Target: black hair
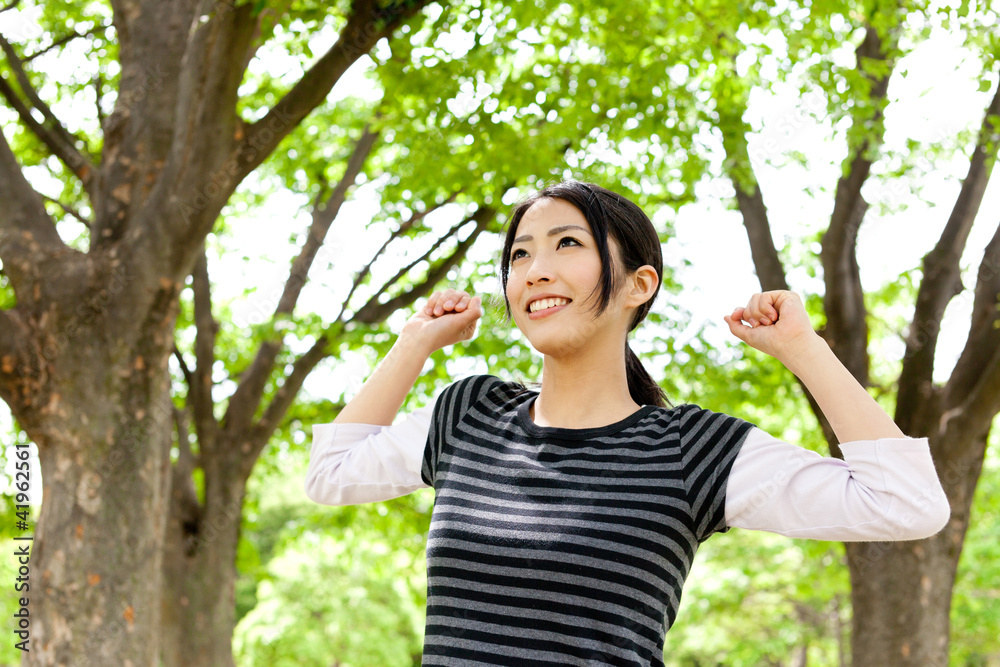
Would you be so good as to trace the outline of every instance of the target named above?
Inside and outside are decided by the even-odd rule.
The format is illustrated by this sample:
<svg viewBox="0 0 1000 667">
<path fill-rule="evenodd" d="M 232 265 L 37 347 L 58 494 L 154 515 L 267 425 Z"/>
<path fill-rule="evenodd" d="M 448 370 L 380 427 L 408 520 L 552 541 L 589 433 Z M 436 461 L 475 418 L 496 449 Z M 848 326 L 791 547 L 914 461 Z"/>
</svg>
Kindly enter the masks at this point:
<svg viewBox="0 0 1000 667">
<path fill-rule="evenodd" d="M 573 205 L 584 215 L 590 226 L 601 261 L 601 280 L 595 291 L 600 290 L 595 319 L 606 311 L 613 296 L 622 285 L 626 275 L 645 265 L 651 265 L 656 269 L 658 280 L 656 289 L 649 300 L 637 309 L 628 329 L 629 333 L 647 316 L 662 284 L 662 254 L 659 237 L 650 219 L 635 203 L 599 185 L 577 181 L 564 181 L 546 187 L 519 201 L 514 207 L 505 227 L 506 237 L 500 260 L 500 271 L 506 321 L 509 325 L 511 317 L 510 305 L 506 295 L 512 247 L 519 222 L 533 204 L 542 199 L 561 199 Z M 670 405 L 665 392 L 648 373 L 629 345 L 626 336 L 626 371 L 629 391 L 632 398 L 639 405 L 650 404 L 665 407 Z M 608 241 L 609 233 L 618 244 L 620 256 L 613 259 Z"/>
</svg>

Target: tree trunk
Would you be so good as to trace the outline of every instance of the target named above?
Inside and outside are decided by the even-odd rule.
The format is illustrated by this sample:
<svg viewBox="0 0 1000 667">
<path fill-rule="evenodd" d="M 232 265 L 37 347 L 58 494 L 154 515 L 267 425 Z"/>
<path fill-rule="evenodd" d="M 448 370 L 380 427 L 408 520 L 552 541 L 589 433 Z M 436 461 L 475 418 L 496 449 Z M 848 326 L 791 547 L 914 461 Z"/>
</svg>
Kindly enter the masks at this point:
<svg viewBox="0 0 1000 667">
<path fill-rule="evenodd" d="M 950 600 L 957 562 L 950 557 L 943 545 L 951 531 L 947 530 L 933 538 L 917 541 L 848 544 L 847 550 L 852 586 L 853 621 L 853 665 L 947 667 Z"/>
<path fill-rule="evenodd" d="M 166 492 L 160 472 L 168 463 L 170 435 L 154 414 L 147 424 L 129 419 L 117 427 L 99 428 L 109 423 L 104 420 L 93 421 L 87 431 L 66 431 L 61 442 L 48 442 L 38 448 L 42 467 L 50 473 L 44 487 L 45 501 L 38 521 L 31 558 L 32 575 L 40 584 L 29 596 L 32 619 L 30 653 L 25 654 L 23 665 L 81 665 L 80 657 L 86 655 L 93 665 L 128 664 L 151 665 L 158 649 L 159 609 L 151 602 L 158 597 L 162 534 L 166 512 Z M 111 442 L 132 438 L 133 445 L 122 457 L 120 449 L 110 449 Z M 145 437 L 130 435 L 135 429 L 150 429 Z"/>
<path fill-rule="evenodd" d="M 178 511 L 173 511 L 168 525 L 165 547 L 163 605 L 163 630 L 165 636 L 162 653 L 162 667 L 233 667 L 232 636 L 235 624 L 235 566 L 245 486 L 242 480 L 234 479 L 223 484 L 211 486 L 203 515 L 191 523 L 178 521 Z M 175 493 L 172 500 L 176 509 L 180 494 Z"/>
<path fill-rule="evenodd" d="M 962 459 L 942 463 L 938 457 L 938 472 L 952 508 L 952 520 L 939 534 L 924 540 L 888 542 L 847 543 L 847 553 L 852 586 L 853 622 L 853 664 L 858 667 L 873 665 L 889 667 L 948 667 L 951 598 L 977 480 L 980 476 L 986 440 L 983 436 L 981 444 Z"/>
<path fill-rule="evenodd" d="M 44 499 L 35 532 L 30 560 L 30 652 L 24 655 L 22 665 L 153 665 L 159 649 L 159 595 L 163 536 L 168 509 L 170 447 L 172 426 L 166 362 L 176 313 L 176 290 L 172 285 L 159 293 L 137 339 L 116 338 L 114 322 L 120 311 L 110 308 L 86 328 L 58 316 L 31 320 L 31 327 L 52 346 L 20 358 L 19 383 L 5 386 L 16 417 L 37 445 L 44 478 Z M 70 306 L 61 301 L 50 313 L 77 312 L 75 299 Z"/>
<path fill-rule="evenodd" d="M 18 77 L 24 97 L 2 79 L 0 92 L 24 123 L 81 183 L 93 213 L 86 253 L 67 246 L 0 131 L 0 259 L 18 305 L 0 312 L 0 395 L 38 449 L 45 482 L 44 499 L 30 555 L 30 650 L 25 665 L 159 665 L 162 618 L 171 630 L 164 640 L 169 665 L 232 665 L 230 642 L 234 619 L 235 556 L 245 484 L 253 465 L 310 371 L 325 357 L 326 339 L 297 361 L 258 423 L 253 421 L 282 346 L 282 336 L 264 343 L 227 406 L 224 438 L 214 419 L 211 400 L 212 338 L 198 351 L 202 397 L 195 419 L 206 485 L 204 509 L 191 496 L 190 478 L 175 497 L 170 487 L 183 476 L 171 463 L 173 410 L 168 369 L 181 286 L 224 205 L 240 183 L 326 98 L 345 70 L 428 3 L 424 0 L 400 3 L 351 0 L 339 38 L 263 116 L 253 123 L 240 115 L 238 90 L 266 17 L 259 3 L 142 2 L 112 3 L 121 74 L 114 111 L 103 123 L 100 154 L 94 155 L 50 111 L 25 76 Z M 15 72 L 23 74 L 23 61 L 0 35 L 0 49 Z M 174 501 L 184 506 L 170 530 L 170 554 L 163 562 L 168 515 Z M 161 599 L 165 566 L 176 601 Z M 307 261 L 292 288 L 296 296 L 308 271 Z M 280 315 L 291 315 L 295 298 L 282 301 Z"/>
</svg>

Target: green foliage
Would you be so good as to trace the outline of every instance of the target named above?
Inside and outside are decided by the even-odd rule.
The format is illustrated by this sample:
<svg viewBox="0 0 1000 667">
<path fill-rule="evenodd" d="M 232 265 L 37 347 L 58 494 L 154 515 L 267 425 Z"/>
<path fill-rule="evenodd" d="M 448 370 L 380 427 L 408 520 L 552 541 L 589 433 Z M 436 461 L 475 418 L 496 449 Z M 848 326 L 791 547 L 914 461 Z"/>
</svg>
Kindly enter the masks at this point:
<svg viewBox="0 0 1000 667">
<path fill-rule="evenodd" d="M 904 5 L 908 14 L 881 12 L 875 4 L 825 0 L 806 3 L 636 3 L 623 0 L 575 3 L 551 1 L 506 3 L 471 0 L 465 3 L 431 4 L 354 67 L 372 91 L 347 90 L 342 85 L 291 134 L 229 201 L 208 244 L 210 262 L 239 249 L 242 223 L 276 193 L 293 192 L 312 202 L 340 179 L 361 131 L 370 123 L 380 136 L 357 184 L 372 186 L 380 209 L 370 222 L 337 218 L 332 236 L 348 225 L 380 233 L 458 193 L 457 206 L 493 205 L 501 213 L 477 244 L 499 250 L 498 230 L 511 196 L 566 176 L 594 180 L 629 193 L 648 211 L 695 202 L 694 185 L 707 176 L 729 175 L 748 188 L 753 175 L 732 162 L 741 137 L 752 131 L 743 113 L 752 95 L 787 81 L 804 93 L 820 93 L 824 103 L 806 109 L 855 150 L 867 142 L 875 176 L 884 184 L 914 173 L 912 191 L 938 160 L 969 145 L 970 131 L 891 154 L 871 140 L 879 129 L 870 81 L 890 71 L 883 61 L 838 59 L 861 43 L 867 15 L 883 37 L 898 30 L 897 58 L 938 24 L 955 27 L 989 73 L 1000 50 L 997 31 L 983 28 L 993 7 Z M 351 388 L 330 386 L 319 401 L 303 393 L 273 436 L 250 478 L 238 555 L 236 652 L 241 665 L 409 665 L 419 663 L 426 577 L 422 563 L 433 495 L 428 489 L 384 503 L 337 508 L 309 504 L 302 491 L 312 425 L 331 422 Z M 753 665 L 788 661 L 796 647 L 809 646 L 809 664 L 836 664 L 848 616 L 849 585 L 841 546 L 735 531 L 706 542 L 685 592 L 680 618 L 668 638 L 669 664 Z M 828 453 L 798 384 L 778 362 L 745 347 L 717 347 L 704 332 L 679 340 L 684 314 L 669 306 L 649 315 L 649 368 L 659 368 L 670 398 L 739 416 L 788 441 Z M 86 152 L 99 157 L 103 142 L 97 118 L 114 109 L 120 72 L 117 38 L 107 3 L 23 2 L 22 7 L 39 9 L 40 38 L 14 41 L 19 54 L 35 53 L 70 32 L 94 32 L 30 63 L 28 76 L 47 100 L 75 101 L 72 114 L 56 105 Z M 298 353 L 324 334 L 331 335 L 331 359 L 318 370 L 339 370 L 348 356 L 361 354 L 372 369 L 396 341 L 395 325 L 343 326 L 306 311 L 265 324 L 274 307 L 249 324 L 236 323 L 235 301 L 217 299 L 216 417 L 265 340 L 285 343 L 261 405 L 273 399 Z M 271 108 L 329 45 L 349 12 L 348 0 L 326 5 L 298 0 L 254 0 L 261 45 L 240 87 L 239 116 L 250 123 Z M 955 660 L 973 663 L 999 651 L 994 629 L 1000 621 L 996 591 L 997 478 L 995 437 L 961 565 L 953 613 Z M 540 379 L 541 361 L 517 330 L 502 319 L 502 301 L 493 293 L 475 340 L 434 352 L 402 411 L 424 405 L 458 374 L 481 372 L 524 381 Z M 915 270 L 867 294 L 878 399 L 889 406 L 900 361 L 895 353 L 915 292 Z M 20 162 L 43 193 L 85 216 L 93 215 L 81 186 L 29 131 L 12 122 L 3 131 Z M 817 329 L 825 324 L 819 278 L 817 217 L 802 237 L 779 244 L 783 263 L 804 275 L 806 307 Z M 484 294 L 495 285 L 495 265 L 469 261 L 451 271 L 441 285 Z M 45 202 L 62 236 L 82 251 L 88 244 L 87 230 L 59 203 Z M 195 356 L 191 290 L 182 292 L 176 345 L 190 364 Z M 422 261 L 391 290 L 393 296 L 419 285 L 429 266 Z M 288 227 L 289 247 L 275 249 L 270 260 L 296 252 L 305 228 Z M 432 232 L 425 219 L 401 236 L 400 244 L 416 244 Z M 72 57 L 79 65 L 68 77 L 47 76 L 56 59 Z M 380 286 L 369 276 L 347 307 L 347 315 Z M 11 538 L 11 496 L 3 496 L 0 537 Z M 174 404 L 182 407 L 187 387 L 173 361 Z M 13 291 L 0 273 L 0 310 L 15 305 Z M 767 158 L 806 165 L 813 158 L 803 150 Z M 663 278 L 666 292 L 680 288 L 669 265 Z M 437 263 L 455 247 L 452 239 L 430 258 Z M 204 498 L 203 474 L 195 470 L 196 488 Z M 3 559 L 0 572 L 10 582 L 10 559 Z M 261 295 L 249 285 L 236 300 Z M 772 59 L 781 64 L 773 76 L 766 71 Z M 740 76 L 739 57 L 752 56 Z M 313 277 L 336 267 L 316 265 Z M 730 157 L 720 162 L 716 142 Z"/>
<path fill-rule="evenodd" d="M 952 601 L 950 657 L 952 664 L 971 665 L 986 665 L 1000 653 L 1000 637 L 996 631 L 1000 624 L 1000 542 L 996 539 L 1000 532 L 1000 427 L 1000 418 L 994 422 L 983 471 L 976 490 L 969 530 L 964 544 Z"/>
<path fill-rule="evenodd" d="M 239 665 L 313 665 L 323 667 L 329 664 L 407 666 L 414 664 L 414 656 L 419 655 L 422 639 L 421 604 L 414 594 L 411 579 L 419 564 L 401 557 L 394 545 L 384 540 L 373 542 L 349 529 L 336 536 L 309 535 L 302 538 L 298 549 L 285 551 L 268 565 L 270 576 L 257 587 L 258 604 L 241 621 L 234 636 L 234 652 Z"/>
<path fill-rule="evenodd" d="M 665 664 L 675 667 L 697 664 L 731 665 L 735 667 L 769 664 L 787 664 L 801 647 L 808 647 L 810 664 L 837 665 L 837 649 L 849 626 L 849 584 L 843 547 L 838 543 L 793 540 L 762 532 L 736 530 L 710 539 L 700 548 L 696 563 L 686 585 L 677 621 L 668 634 L 665 646 Z"/>
<path fill-rule="evenodd" d="M 2 273 L 0 273 L 0 310 L 6 310 L 16 306 L 17 300 L 13 289 L 10 285 L 9 279 Z"/>
<path fill-rule="evenodd" d="M 237 605 L 240 619 L 234 642 L 238 665 L 305 663 L 325 666 L 337 661 L 343 665 L 417 665 L 422 643 L 426 583 L 424 534 L 428 531 L 433 492 L 425 490 L 386 502 L 342 507 L 321 506 L 306 500 L 302 491 L 306 459 L 301 450 L 287 455 L 270 450 L 265 458 L 282 458 L 281 466 L 257 466 L 250 481 L 240 548 Z"/>
</svg>

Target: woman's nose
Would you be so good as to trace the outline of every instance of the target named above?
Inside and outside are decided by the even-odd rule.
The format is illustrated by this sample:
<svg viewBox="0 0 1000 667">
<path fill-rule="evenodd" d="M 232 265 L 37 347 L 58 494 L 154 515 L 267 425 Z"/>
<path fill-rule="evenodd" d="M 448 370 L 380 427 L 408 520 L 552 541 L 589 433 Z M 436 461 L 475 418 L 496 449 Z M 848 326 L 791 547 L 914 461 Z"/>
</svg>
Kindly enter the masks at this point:
<svg viewBox="0 0 1000 667">
<path fill-rule="evenodd" d="M 548 264 L 545 260 L 533 259 L 525 277 L 528 284 L 534 284 L 541 281 L 550 281 L 552 278 L 551 270 L 548 268 Z"/>
</svg>

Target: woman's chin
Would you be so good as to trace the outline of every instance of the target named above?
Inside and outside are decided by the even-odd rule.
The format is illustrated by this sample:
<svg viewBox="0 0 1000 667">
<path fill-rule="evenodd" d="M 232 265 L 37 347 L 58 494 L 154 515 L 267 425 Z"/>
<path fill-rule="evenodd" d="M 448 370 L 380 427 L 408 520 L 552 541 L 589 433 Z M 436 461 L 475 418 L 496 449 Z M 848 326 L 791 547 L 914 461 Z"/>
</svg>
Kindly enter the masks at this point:
<svg viewBox="0 0 1000 667">
<path fill-rule="evenodd" d="M 533 348 L 538 354 L 553 358 L 567 358 L 578 353 L 578 348 L 568 343 L 563 337 L 555 336 L 537 336 L 533 338 L 529 338 L 529 342 Z"/>
</svg>

